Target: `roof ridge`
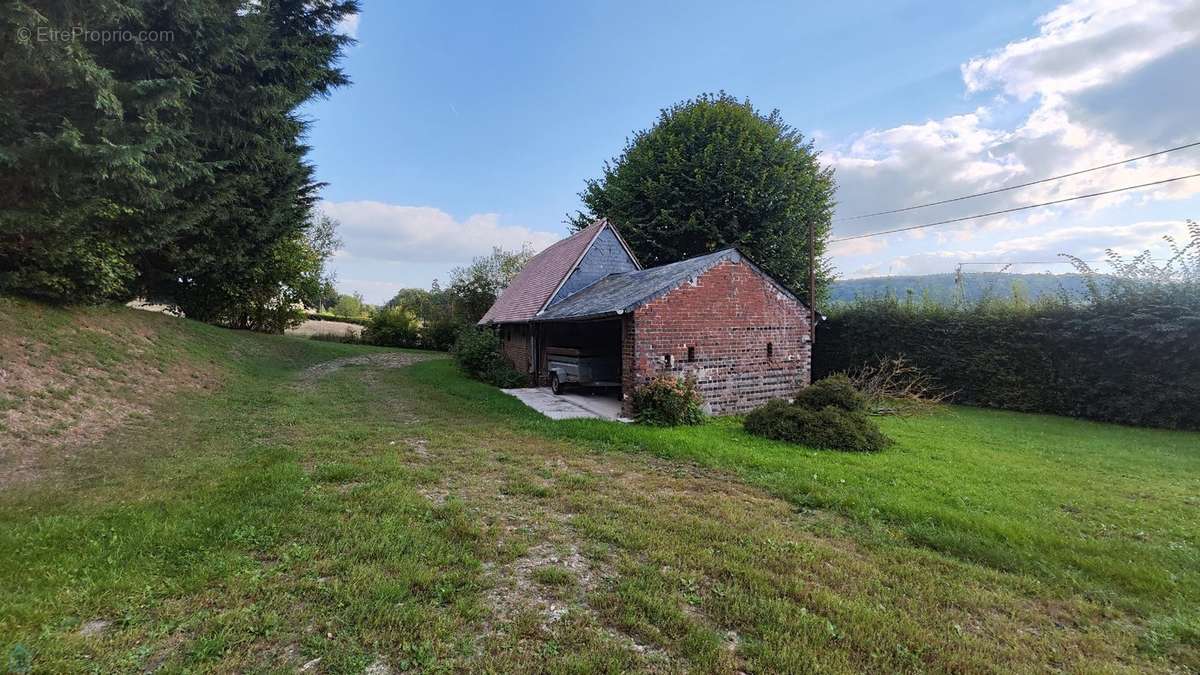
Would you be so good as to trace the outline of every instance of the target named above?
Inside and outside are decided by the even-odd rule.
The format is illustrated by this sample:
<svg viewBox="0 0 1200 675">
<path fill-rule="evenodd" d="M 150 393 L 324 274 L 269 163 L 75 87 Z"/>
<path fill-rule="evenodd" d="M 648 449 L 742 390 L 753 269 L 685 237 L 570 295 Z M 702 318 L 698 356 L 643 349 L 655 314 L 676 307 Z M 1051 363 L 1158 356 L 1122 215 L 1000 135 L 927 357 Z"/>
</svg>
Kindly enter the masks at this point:
<svg viewBox="0 0 1200 675">
<path fill-rule="evenodd" d="M 695 256 L 688 258 L 636 271 L 635 273 L 640 272 L 651 272 L 656 270 L 660 270 L 674 266 L 680 266 L 686 263 L 695 263 L 696 261 L 711 257 L 715 257 L 733 252 L 741 253 L 736 247 L 729 247 L 720 250 Z"/>
<path fill-rule="evenodd" d="M 531 261 L 547 253 L 552 251 L 573 240 L 601 222 L 599 220 L 568 236 L 554 242 L 531 258 Z"/>
<path fill-rule="evenodd" d="M 608 223 L 606 219 L 601 218 L 581 230 L 550 245 L 531 258 L 503 290 L 478 323 L 482 324 L 529 321 L 539 312 L 571 273 L 582 255 Z"/>
</svg>

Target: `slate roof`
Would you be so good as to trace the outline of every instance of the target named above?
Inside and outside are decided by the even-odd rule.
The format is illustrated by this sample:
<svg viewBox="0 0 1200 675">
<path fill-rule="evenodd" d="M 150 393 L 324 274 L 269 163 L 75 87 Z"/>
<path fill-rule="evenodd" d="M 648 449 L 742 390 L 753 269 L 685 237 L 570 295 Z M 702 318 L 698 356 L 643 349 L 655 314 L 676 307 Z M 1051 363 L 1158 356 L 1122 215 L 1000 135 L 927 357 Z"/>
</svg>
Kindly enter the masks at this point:
<svg viewBox="0 0 1200 675">
<path fill-rule="evenodd" d="M 718 263 L 725 260 L 745 262 L 773 283 L 780 290 L 796 300 L 794 295 L 747 259 L 737 249 L 731 248 L 702 256 L 645 270 L 611 275 L 565 299 L 548 307 L 536 317 L 535 321 L 555 321 L 589 319 L 623 314 L 696 278 Z"/>
<path fill-rule="evenodd" d="M 607 225 L 607 221 L 601 219 L 575 234 L 553 244 L 530 260 L 480 320 L 479 324 L 523 322 L 531 321 L 546 304 L 565 279 L 573 270 L 597 234 Z"/>
</svg>

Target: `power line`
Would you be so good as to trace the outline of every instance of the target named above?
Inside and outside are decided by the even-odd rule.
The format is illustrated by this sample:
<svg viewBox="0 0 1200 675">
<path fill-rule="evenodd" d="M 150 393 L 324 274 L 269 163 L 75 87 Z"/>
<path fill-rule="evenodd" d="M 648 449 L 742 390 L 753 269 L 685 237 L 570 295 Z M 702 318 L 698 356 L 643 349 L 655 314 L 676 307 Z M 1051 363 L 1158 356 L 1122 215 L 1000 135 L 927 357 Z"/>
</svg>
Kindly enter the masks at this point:
<svg viewBox="0 0 1200 675">
<path fill-rule="evenodd" d="M 860 239 L 920 229 L 1016 212 L 1058 204 L 1081 199 L 1097 197 L 1129 190 L 1149 187 L 1191 178 L 1200 177 L 1200 172 L 1156 181 L 1070 197 L 1034 204 L 934 222 L 882 231 L 832 239 L 831 243 Z"/>
<path fill-rule="evenodd" d="M 1079 262 L 1090 264 L 1096 264 L 1110 262 L 1110 259 L 1103 259 L 1083 260 L 1064 259 L 1060 260 L 1020 261 L 967 261 L 955 263 L 959 266 L 970 265 L 1023 265 L 1046 264 L 1072 264 Z M 1168 260 L 1164 258 L 1144 258 L 1149 262 L 1164 262 Z"/>
<path fill-rule="evenodd" d="M 960 265 L 1017 265 L 1042 264 L 1073 264 L 1074 261 L 1068 260 L 1056 260 L 1052 261 L 995 261 L 991 262 L 981 261 L 967 261 L 956 263 Z M 1098 263 L 1107 262 L 1107 260 L 1083 260 L 1078 262 L 1091 263 Z"/>
<path fill-rule="evenodd" d="M 834 223 L 845 222 L 879 216 L 899 213 L 991 195 L 1075 176 L 1120 165 L 1193 147 L 1200 146 L 1200 141 L 1187 144 L 1082 170 L 1041 179 L 996 189 L 928 203 L 884 211 L 859 215 L 835 220 Z"/>
</svg>

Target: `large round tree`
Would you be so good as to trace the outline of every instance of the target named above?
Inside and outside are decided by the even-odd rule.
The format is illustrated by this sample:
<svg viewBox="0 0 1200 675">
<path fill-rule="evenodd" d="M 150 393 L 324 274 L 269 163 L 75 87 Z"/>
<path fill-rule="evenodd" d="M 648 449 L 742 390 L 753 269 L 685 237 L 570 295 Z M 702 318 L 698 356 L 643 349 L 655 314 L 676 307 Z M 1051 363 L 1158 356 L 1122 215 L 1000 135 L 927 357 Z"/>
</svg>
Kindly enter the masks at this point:
<svg viewBox="0 0 1200 675">
<path fill-rule="evenodd" d="M 617 226 L 644 266 L 660 265 L 735 246 L 792 289 L 801 293 L 807 289 L 808 261 L 808 228 L 815 228 L 818 298 L 832 275 L 823 257 L 829 232 L 835 186 L 832 169 L 821 166 L 811 142 L 782 120 L 777 110 L 764 115 L 747 102 L 723 94 L 703 95 L 663 110 L 653 128 L 636 133 L 619 157 L 605 164 L 603 178 L 589 181 L 580 195 L 587 209 L 570 218 L 576 230 L 603 216 Z"/>
</svg>

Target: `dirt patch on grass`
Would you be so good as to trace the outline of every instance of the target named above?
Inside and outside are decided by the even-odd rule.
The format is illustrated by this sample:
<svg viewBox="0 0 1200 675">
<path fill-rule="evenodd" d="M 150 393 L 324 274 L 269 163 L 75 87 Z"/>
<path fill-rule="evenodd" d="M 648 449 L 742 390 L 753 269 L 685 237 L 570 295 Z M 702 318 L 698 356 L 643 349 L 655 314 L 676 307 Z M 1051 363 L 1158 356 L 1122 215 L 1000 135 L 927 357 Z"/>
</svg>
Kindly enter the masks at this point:
<svg viewBox="0 0 1200 675">
<path fill-rule="evenodd" d="M 189 362 L 175 355 L 165 355 L 156 343 L 159 336 L 152 326 L 134 323 L 123 330 L 121 325 L 93 317 L 85 317 L 46 336 L 32 337 L 0 334 L 0 487 L 37 479 L 51 468 L 72 457 L 130 419 L 151 414 L 155 402 L 182 389 L 214 389 L 221 380 L 221 370 L 212 364 Z"/>
<path fill-rule="evenodd" d="M 345 357 L 317 364 L 308 368 L 301 374 L 300 381 L 309 383 L 347 367 L 368 367 L 373 369 L 388 368 L 402 368 L 422 361 L 445 357 L 437 354 L 422 354 L 394 352 Z"/>
<path fill-rule="evenodd" d="M 585 607 L 586 596 L 596 590 L 598 579 L 605 574 L 612 575 L 612 570 L 595 569 L 592 563 L 581 555 L 576 544 L 566 542 L 546 541 L 527 550 L 522 556 L 511 562 L 489 570 L 495 586 L 486 594 L 486 601 L 497 621 L 510 621 L 521 610 L 534 609 L 543 619 L 543 628 L 561 619 L 570 610 Z"/>
</svg>

